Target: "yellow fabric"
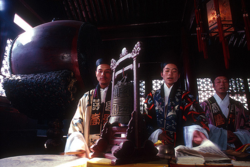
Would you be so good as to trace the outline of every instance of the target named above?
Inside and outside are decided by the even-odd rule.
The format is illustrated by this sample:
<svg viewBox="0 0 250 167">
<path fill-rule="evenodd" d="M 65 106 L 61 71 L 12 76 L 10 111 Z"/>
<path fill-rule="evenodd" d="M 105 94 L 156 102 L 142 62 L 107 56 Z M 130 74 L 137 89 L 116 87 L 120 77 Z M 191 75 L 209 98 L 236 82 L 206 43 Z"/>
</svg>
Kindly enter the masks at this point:
<svg viewBox="0 0 250 167">
<path fill-rule="evenodd" d="M 85 157 L 84 159 L 83 157 L 82 160 L 83 164 L 75 166 L 73 167 L 110 167 L 111 165 L 111 160 L 106 158 L 94 158 L 86 161 Z M 127 164 L 119 165 L 115 165 L 115 167 L 129 167 L 133 166 L 138 167 L 168 167 L 168 160 L 163 160 L 165 159 L 157 161 L 153 161 L 142 163 Z"/>
<path fill-rule="evenodd" d="M 161 140 L 159 140 L 155 143 L 154 144 L 155 146 L 159 145 L 163 145 L 163 144 Z"/>
</svg>

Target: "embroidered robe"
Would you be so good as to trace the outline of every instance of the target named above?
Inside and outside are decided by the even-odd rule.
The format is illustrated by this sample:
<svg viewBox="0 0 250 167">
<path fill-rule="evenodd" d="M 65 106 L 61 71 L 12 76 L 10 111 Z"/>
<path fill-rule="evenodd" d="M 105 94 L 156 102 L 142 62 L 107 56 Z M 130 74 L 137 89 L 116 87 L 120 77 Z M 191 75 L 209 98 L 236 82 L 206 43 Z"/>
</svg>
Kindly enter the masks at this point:
<svg viewBox="0 0 250 167">
<path fill-rule="evenodd" d="M 220 147 L 221 150 L 225 150 L 236 146 L 232 145 L 224 141 L 227 141 L 227 130 L 234 132 L 240 140 L 242 144 L 245 144 L 250 143 L 250 134 L 248 130 L 244 130 L 246 129 L 245 123 L 246 123 L 245 113 L 245 109 L 241 103 L 230 98 L 229 110 L 229 114 L 228 118 L 225 117 L 220 108 L 214 97 L 212 97 L 205 101 L 200 104 L 204 111 L 205 111 L 206 119 L 209 125 L 210 130 L 209 139 Z"/>
<path fill-rule="evenodd" d="M 164 86 L 162 85 L 160 89 L 149 93 L 145 101 L 144 106 L 144 116 L 147 127 L 148 135 L 149 136 L 158 129 L 162 129 L 166 134 L 172 138 L 172 142 L 176 145 L 184 145 L 184 137 L 183 135 L 185 126 L 195 125 L 199 125 L 209 133 L 209 129 L 205 118 L 205 114 L 197 102 L 189 97 L 189 92 L 183 92 L 178 86 L 174 85 L 170 93 L 168 104 L 165 108 Z"/>
<path fill-rule="evenodd" d="M 95 113 L 92 111 L 96 111 L 99 110 L 101 104 L 100 103 L 101 99 L 96 99 L 94 98 L 96 90 L 97 89 L 93 89 L 85 93 L 79 101 L 76 112 L 72 119 L 68 132 L 68 136 L 69 136 L 67 140 L 68 143 L 66 143 L 65 152 L 75 151 L 77 150 L 72 150 L 73 148 L 74 142 L 71 136 L 73 136 L 73 138 L 78 138 L 79 140 L 83 140 L 83 142 L 80 142 L 79 146 L 79 150 L 83 150 L 87 152 L 87 156 L 90 152 L 89 149 L 96 141 L 100 137 L 100 133 L 98 134 L 91 134 L 90 129 L 90 125 L 94 125 L 99 123 L 101 129 L 102 125 L 101 117 L 96 117 Z M 104 110 L 110 112 L 110 100 L 105 102 Z M 107 119 L 108 115 L 104 115 L 102 118 Z M 106 90 L 111 92 L 111 87 Z M 69 139 L 72 141 L 68 141 Z"/>
<path fill-rule="evenodd" d="M 236 101 L 231 98 L 229 98 L 230 100 L 229 110 L 229 114 L 228 118 L 225 117 L 220 108 L 214 97 L 210 97 L 208 100 L 201 103 L 201 107 L 202 107 L 206 114 L 206 118 L 208 122 L 208 124 L 211 124 L 217 127 L 220 127 L 226 130 L 235 131 L 238 129 L 239 129 L 245 125 L 245 116 L 244 109 L 243 105 L 239 102 Z"/>
</svg>

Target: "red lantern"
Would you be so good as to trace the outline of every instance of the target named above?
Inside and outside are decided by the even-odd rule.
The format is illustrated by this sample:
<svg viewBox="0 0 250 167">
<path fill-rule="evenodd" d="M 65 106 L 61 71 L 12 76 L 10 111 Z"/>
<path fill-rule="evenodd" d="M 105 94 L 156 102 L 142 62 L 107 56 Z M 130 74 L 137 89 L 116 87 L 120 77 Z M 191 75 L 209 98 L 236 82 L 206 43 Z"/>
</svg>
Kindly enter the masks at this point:
<svg viewBox="0 0 250 167">
<path fill-rule="evenodd" d="M 213 36 L 218 35 L 220 27 L 220 25 L 218 21 L 218 16 L 220 17 L 221 23 L 222 28 L 224 33 L 224 36 L 226 36 L 230 34 L 234 31 L 234 27 L 232 25 L 232 17 L 230 5 L 229 0 L 216 0 L 217 2 L 213 1 L 215 0 L 211 0 L 206 4 L 207 12 L 208 24 L 209 28 L 209 32 L 210 36 Z M 218 13 L 217 9 L 218 10 L 220 11 Z M 218 5 L 218 9 L 215 8 L 217 8 Z"/>
<path fill-rule="evenodd" d="M 230 34 L 234 31 L 234 27 L 232 25 L 232 18 L 229 0 L 211 0 L 206 4 L 207 8 L 207 15 L 208 19 L 209 31 L 210 36 L 212 36 L 219 35 L 219 39 L 222 44 L 223 52 L 224 56 L 224 60 L 226 69 L 229 69 L 229 57 L 230 59 L 228 44 L 224 37 Z"/>
</svg>

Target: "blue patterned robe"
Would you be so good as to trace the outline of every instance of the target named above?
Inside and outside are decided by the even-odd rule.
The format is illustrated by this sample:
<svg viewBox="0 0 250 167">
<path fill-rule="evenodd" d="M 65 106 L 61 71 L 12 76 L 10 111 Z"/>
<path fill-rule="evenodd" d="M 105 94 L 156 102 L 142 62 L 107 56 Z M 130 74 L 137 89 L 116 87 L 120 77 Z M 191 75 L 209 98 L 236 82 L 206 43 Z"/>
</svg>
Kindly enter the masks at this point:
<svg viewBox="0 0 250 167">
<path fill-rule="evenodd" d="M 154 131 L 158 129 L 162 129 L 166 134 L 172 138 L 172 142 L 176 145 L 184 144 L 183 133 L 183 127 L 191 125 L 199 125 L 203 128 L 209 131 L 208 125 L 205 117 L 205 113 L 196 101 L 191 99 L 189 96 L 189 92 L 183 92 L 178 86 L 174 85 L 170 93 L 168 104 L 165 108 L 164 84 L 160 89 L 149 93 L 145 101 L 144 106 L 144 116 L 147 126 L 148 136 L 150 136 Z M 166 109 L 166 114 L 164 113 Z"/>
</svg>

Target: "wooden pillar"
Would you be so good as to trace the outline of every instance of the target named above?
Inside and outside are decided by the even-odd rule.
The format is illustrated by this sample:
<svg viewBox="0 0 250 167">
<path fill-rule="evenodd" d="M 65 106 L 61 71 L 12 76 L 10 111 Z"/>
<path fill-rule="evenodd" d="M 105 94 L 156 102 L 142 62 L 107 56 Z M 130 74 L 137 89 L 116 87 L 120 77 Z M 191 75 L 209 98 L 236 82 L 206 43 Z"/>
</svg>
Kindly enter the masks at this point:
<svg viewBox="0 0 250 167">
<path fill-rule="evenodd" d="M 186 91 L 190 91 L 192 95 L 196 98 L 198 94 L 197 89 L 197 84 L 195 76 L 193 76 L 191 69 L 191 63 L 190 59 L 188 43 L 187 34 L 184 28 L 182 28 L 182 34 L 181 38 L 182 44 L 182 52 L 183 62 L 184 74 L 186 89 Z"/>
</svg>

